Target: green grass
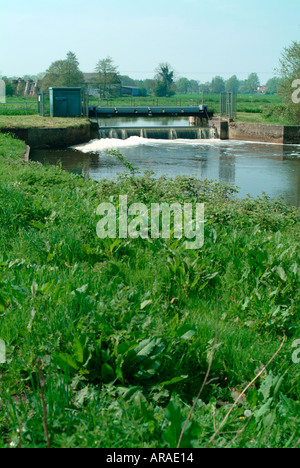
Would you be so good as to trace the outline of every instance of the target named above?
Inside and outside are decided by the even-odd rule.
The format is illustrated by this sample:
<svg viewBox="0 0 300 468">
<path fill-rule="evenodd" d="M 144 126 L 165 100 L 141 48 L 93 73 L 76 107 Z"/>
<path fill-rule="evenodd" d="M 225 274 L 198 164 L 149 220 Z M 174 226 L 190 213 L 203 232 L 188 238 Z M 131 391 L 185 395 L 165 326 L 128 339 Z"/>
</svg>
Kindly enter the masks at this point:
<svg viewBox="0 0 300 468">
<path fill-rule="evenodd" d="M 276 95 L 253 95 L 238 95 L 237 100 L 237 121 L 243 122 L 264 123 L 287 125 L 290 123 L 284 120 L 280 117 L 280 111 L 274 114 L 274 110 L 282 104 L 282 98 Z M 90 97 L 89 101 L 89 105 L 115 106 L 175 106 L 179 106 L 202 105 L 202 94 L 178 95 L 170 97 L 164 97 L 158 98 L 153 96 L 143 97 L 132 97 L 128 96 L 101 100 L 97 97 Z M 0 105 L 0 115 L 19 115 L 32 114 L 37 114 L 37 109 L 36 98 L 12 97 L 7 97 L 7 105 Z M 208 105 L 210 110 L 217 115 L 220 113 L 220 94 L 204 94 L 204 103 Z M 49 99 L 46 98 L 45 104 L 46 114 L 49 113 Z"/>
<path fill-rule="evenodd" d="M 3 115 L 34 115 L 38 113 L 38 108 L 37 97 L 32 98 L 21 96 L 6 96 L 6 104 L 0 104 L 0 116 Z"/>
<path fill-rule="evenodd" d="M 43 425 L 47 424 L 51 447 L 91 447 L 108 448 L 176 447 L 182 426 L 203 381 L 209 363 L 218 320 L 218 341 L 210 376 L 185 432 L 181 447 L 205 447 L 233 403 L 235 393 L 241 391 L 278 349 L 285 332 L 286 340 L 281 352 L 234 409 L 226 425 L 214 441 L 216 447 L 293 447 L 300 439 L 299 366 L 292 361 L 293 341 L 300 338 L 299 283 L 299 210 L 268 198 L 233 200 L 231 195 L 234 190 L 217 182 L 201 181 L 186 177 L 154 179 L 149 173 L 138 174 L 124 161 L 129 170 L 116 180 L 96 182 L 64 172 L 60 168 L 22 161 L 26 145 L 6 135 L 0 135 L 0 338 L 6 343 L 7 355 L 6 363 L 0 365 L 0 447 L 46 447 Z M 155 202 L 205 202 L 205 244 L 199 251 L 185 250 L 180 240 L 99 239 L 96 234 L 97 217 L 96 208 L 101 201 L 118 200 L 119 194 L 127 194 L 129 203 L 140 201 L 148 206 Z M 43 413 L 42 396 L 45 400 L 47 414 Z M 115 152 L 110 157 L 122 157 Z"/>
<path fill-rule="evenodd" d="M 237 95 L 237 121 L 245 122 L 285 124 L 280 118 L 269 115 L 274 108 L 282 103 L 282 99 L 276 95 Z M 202 104 L 202 95 L 190 94 L 192 95 L 176 95 L 168 98 L 142 97 L 128 97 L 100 100 L 97 98 L 90 98 L 90 105 L 115 106 L 160 106 L 164 105 L 175 106 L 184 106 L 195 105 L 197 106 Z M 204 104 L 209 105 L 209 110 L 213 111 L 215 115 L 219 115 L 220 111 L 220 94 L 204 94 Z"/>
<path fill-rule="evenodd" d="M 6 116 L 0 115 L 0 128 L 60 128 L 82 126 L 86 121 L 88 124 L 88 119 L 84 118 L 75 118 L 43 117 L 38 115 Z"/>
</svg>

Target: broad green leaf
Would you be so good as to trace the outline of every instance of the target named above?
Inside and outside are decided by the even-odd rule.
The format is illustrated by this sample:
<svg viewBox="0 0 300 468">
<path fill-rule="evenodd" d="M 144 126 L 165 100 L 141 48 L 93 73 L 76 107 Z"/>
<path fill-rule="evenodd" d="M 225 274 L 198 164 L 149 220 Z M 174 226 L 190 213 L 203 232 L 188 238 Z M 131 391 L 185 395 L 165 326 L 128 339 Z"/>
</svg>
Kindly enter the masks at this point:
<svg viewBox="0 0 300 468">
<path fill-rule="evenodd" d="M 177 397 L 177 399 L 172 398 L 167 407 L 165 414 L 166 418 L 169 423 L 164 433 L 163 432 L 163 437 L 170 447 L 176 447 L 180 436 L 183 425 L 186 421 L 186 417 L 182 413 L 183 405 L 181 401 Z M 184 433 L 182 439 L 181 443 L 180 448 L 190 448 L 194 446 L 194 441 L 198 438 L 201 431 L 201 427 L 195 422 L 190 420 L 186 425 Z"/>
<path fill-rule="evenodd" d="M 115 374 L 113 369 L 109 364 L 105 363 L 104 363 L 101 368 L 101 376 L 104 382 L 107 383 L 108 383 L 114 380 L 115 378 Z"/>
<path fill-rule="evenodd" d="M 273 398 L 269 398 L 261 407 L 254 411 L 254 415 L 257 420 L 259 419 L 267 413 L 270 409 L 271 405 L 273 401 Z"/>
<path fill-rule="evenodd" d="M 156 345 L 156 340 L 152 340 L 146 339 L 142 341 L 134 350 L 137 356 L 141 356 L 145 357 L 149 356 L 155 347 Z"/>
<path fill-rule="evenodd" d="M 181 376 L 172 378 L 171 380 L 160 383 L 160 386 L 164 387 L 167 386 L 175 384 L 180 382 L 188 378 L 188 375 L 183 375 Z"/>
<path fill-rule="evenodd" d="M 84 355 L 84 349 L 80 341 L 76 336 L 73 341 L 73 347 L 72 345 L 73 353 L 73 354 L 77 362 L 82 363 L 83 363 Z"/>
<path fill-rule="evenodd" d="M 186 340 L 188 340 L 192 338 L 195 334 L 196 333 L 195 330 L 191 329 L 189 330 L 181 336 L 181 339 Z"/>
<path fill-rule="evenodd" d="M 263 394 L 264 400 L 265 401 L 269 398 L 271 394 L 271 390 L 276 380 L 273 375 L 272 373 L 269 373 L 262 383 L 260 387 L 259 392 Z"/>
<path fill-rule="evenodd" d="M 60 367 L 62 367 L 64 370 L 66 367 L 70 367 L 74 370 L 78 370 L 79 368 L 77 363 L 74 358 L 70 355 L 63 353 L 61 353 L 57 355 L 57 357 Z"/>
</svg>

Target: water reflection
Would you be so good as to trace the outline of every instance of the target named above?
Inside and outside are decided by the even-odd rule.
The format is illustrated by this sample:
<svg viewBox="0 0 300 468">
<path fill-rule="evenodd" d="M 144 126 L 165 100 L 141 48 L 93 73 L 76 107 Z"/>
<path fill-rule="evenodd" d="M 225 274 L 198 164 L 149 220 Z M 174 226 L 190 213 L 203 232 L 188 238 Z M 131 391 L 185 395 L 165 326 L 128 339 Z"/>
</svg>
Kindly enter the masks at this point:
<svg viewBox="0 0 300 468">
<path fill-rule="evenodd" d="M 276 145 L 260 143 L 233 141 L 207 140 L 149 140 L 137 137 L 127 140 L 96 140 L 84 145 L 80 145 L 77 150 L 70 149 L 62 150 L 44 150 L 32 151 L 31 160 L 55 164 L 61 161 L 63 169 L 97 180 L 104 178 L 113 178 L 124 169 L 120 162 L 113 156 L 106 153 L 107 148 L 117 148 L 135 167 L 139 167 L 141 171 L 152 170 L 157 177 L 164 175 L 172 177 L 179 175 L 190 175 L 195 177 L 219 180 L 241 188 L 238 197 L 245 197 L 248 193 L 253 197 L 259 196 L 264 192 L 273 197 L 281 195 L 291 204 L 299 206 L 300 194 L 300 145 Z"/>
</svg>

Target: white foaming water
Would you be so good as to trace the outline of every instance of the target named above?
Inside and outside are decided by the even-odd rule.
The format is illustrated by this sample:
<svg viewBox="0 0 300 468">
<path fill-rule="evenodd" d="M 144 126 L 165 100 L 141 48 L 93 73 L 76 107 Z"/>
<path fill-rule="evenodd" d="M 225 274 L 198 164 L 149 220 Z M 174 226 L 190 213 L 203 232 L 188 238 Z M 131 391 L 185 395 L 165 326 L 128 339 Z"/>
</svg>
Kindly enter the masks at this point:
<svg viewBox="0 0 300 468">
<path fill-rule="evenodd" d="M 98 152 L 102 150 L 118 148 L 120 147 L 137 146 L 143 144 L 146 139 L 144 138 L 134 136 L 125 140 L 115 139 L 95 139 L 83 144 L 72 146 L 71 148 L 85 153 L 94 152 Z"/>
<path fill-rule="evenodd" d="M 149 145 L 154 146 L 166 144 L 169 145 L 175 144 L 174 145 L 182 144 L 196 146 L 200 144 L 215 144 L 221 142 L 221 140 L 215 139 L 178 139 L 174 140 L 162 139 L 149 139 L 137 136 L 133 136 L 129 138 L 124 140 L 120 139 L 109 138 L 105 139 L 95 139 L 83 144 L 72 146 L 69 148 L 80 151 L 84 153 L 94 153 L 109 149 L 116 149 L 126 147 L 130 147 L 144 145 Z"/>
<path fill-rule="evenodd" d="M 122 139 L 110 138 L 94 139 L 86 143 L 72 146 L 69 148 L 85 153 L 97 153 L 106 150 L 141 146 L 176 145 L 197 146 L 202 145 L 214 146 L 242 147 L 246 144 L 265 146 L 274 146 L 281 147 L 285 145 L 277 143 L 258 142 L 235 140 L 222 140 L 213 138 L 211 139 L 175 139 L 171 140 L 167 139 L 152 139 L 136 136 L 132 136 L 124 140 Z M 296 148 L 300 148 L 300 145 L 296 144 L 287 145 Z M 294 152 L 290 156 L 295 156 L 299 158 L 299 153 Z"/>
</svg>

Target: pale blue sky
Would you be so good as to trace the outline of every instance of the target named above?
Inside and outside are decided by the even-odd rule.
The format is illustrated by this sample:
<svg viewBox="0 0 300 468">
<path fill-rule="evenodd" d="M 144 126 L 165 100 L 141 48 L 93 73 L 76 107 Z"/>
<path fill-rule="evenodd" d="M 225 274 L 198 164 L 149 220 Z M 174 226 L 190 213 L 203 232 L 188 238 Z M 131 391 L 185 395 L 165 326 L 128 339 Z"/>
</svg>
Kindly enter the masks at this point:
<svg viewBox="0 0 300 468">
<path fill-rule="evenodd" d="M 76 53 L 82 72 L 93 72 L 98 59 L 111 56 L 119 68 L 119 72 L 137 78 L 152 78 L 159 62 L 169 62 L 177 72 L 177 76 L 186 76 L 204 82 L 217 75 L 227 78 L 235 74 L 241 79 L 246 78 L 250 72 L 257 72 L 263 85 L 273 75 L 283 48 L 295 40 L 300 40 L 300 4 L 299 0 L 164 0 L 139 1 L 135 0 L 51 0 L 17 0 L 11 1 L 0 0 L 0 74 L 9 76 L 16 75 L 35 74 L 45 71 L 53 61 L 64 58 L 69 49 Z"/>
</svg>

